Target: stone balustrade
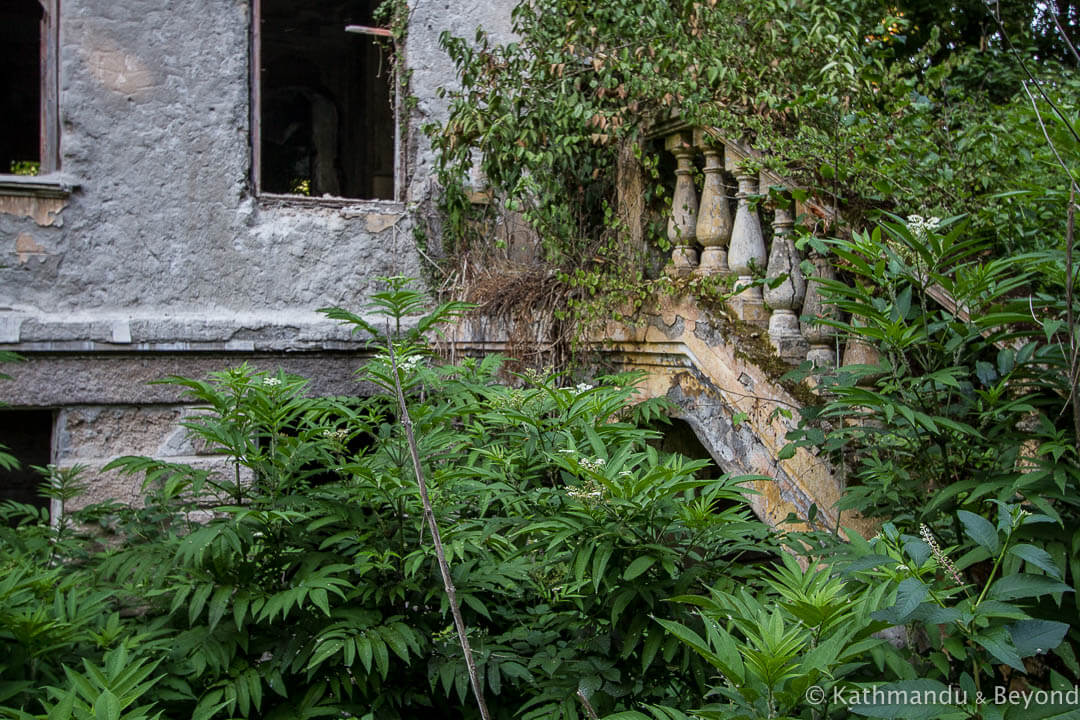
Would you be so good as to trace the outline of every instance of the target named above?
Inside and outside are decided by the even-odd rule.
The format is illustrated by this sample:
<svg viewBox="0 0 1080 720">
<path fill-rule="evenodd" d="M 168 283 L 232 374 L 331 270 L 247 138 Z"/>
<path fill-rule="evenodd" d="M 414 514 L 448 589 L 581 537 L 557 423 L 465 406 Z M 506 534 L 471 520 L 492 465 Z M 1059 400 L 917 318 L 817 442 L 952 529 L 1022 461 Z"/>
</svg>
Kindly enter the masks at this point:
<svg viewBox="0 0 1080 720">
<path fill-rule="evenodd" d="M 674 155 L 676 179 L 667 234 L 673 248 L 669 273 L 682 277 L 696 275 L 730 277 L 734 293 L 728 301 L 728 311 L 741 321 L 765 329 L 779 357 L 794 365 L 809 359 L 817 367 L 835 367 L 843 356 L 844 364 L 874 362 L 872 349 L 864 345 L 841 355 L 836 327 L 826 324 L 801 322 L 800 317 L 839 319 L 839 310 L 823 301 L 820 280 L 835 280 L 836 274 L 828 257 L 812 252 L 807 257 L 815 272 L 808 278 L 803 276 L 800 254 L 795 245 L 795 225 L 801 208 L 789 197 L 781 201 L 784 180 L 760 168 L 759 155 L 742 145 L 716 138 L 710 131 L 682 129 L 665 135 L 665 149 Z M 770 209 L 771 225 L 768 234 L 762 223 L 762 209 Z M 700 200 L 694 176 L 702 178 Z"/>
</svg>

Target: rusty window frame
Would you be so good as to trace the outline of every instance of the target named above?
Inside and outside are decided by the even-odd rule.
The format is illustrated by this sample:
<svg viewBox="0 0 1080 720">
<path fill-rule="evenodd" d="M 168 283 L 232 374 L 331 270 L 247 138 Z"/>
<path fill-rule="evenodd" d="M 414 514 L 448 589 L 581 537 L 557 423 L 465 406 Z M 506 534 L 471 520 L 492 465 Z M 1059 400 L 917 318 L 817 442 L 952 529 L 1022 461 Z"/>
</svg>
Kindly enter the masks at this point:
<svg viewBox="0 0 1080 720">
<path fill-rule="evenodd" d="M 39 162 L 40 166 L 39 174 L 49 174 L 59 170 L 59 107 L 58 86 L 59 64 L 59 0 L 39 0 L 43 10 L 41 25 L 40 59 L 41 81 L 40 104 L 41 142 Z"/>
<path fill-rule="evenodd" d="M 249 44 L 249 94 L 250 100 L 249 135 L 250 175 L 249 182 L 253 195 L 260 197 L 295 199 L 312 202 L 321 202 L 322 198 L 307 198 L 301 195 L 282 195 L 264 192 L 261 187 L 261 157 L 262 137 L 261 120 L 262 116 L 261 69 L 262 65 L 261 40 L 262 0 L 252 0 L 251 5 Z M 394 189 L 392 202 L 401 202 L 405 185 L 403 155 L 404 150 L 401 137 L 401 94 L 400 75 L 395 67 L 392 83 L 394 123 Z M 346 25 L 345 32 L 393 39 L 393 32 L 388 28 L 357 25 Z M 370 198 L 341 198 L 331 202 L 346 200 L 352 202 L 388 202 Z"/>
<path fill-rule="evenodd" d="M 38 177 L 59 172 L 59 120 L 58 97 L 59 51 L 59 0 L 37 0 L 42 10 L 42 18 L 39 25 L 39 122 Z M 11 174 L 6 168 L 0 171 L 0 176 L 7 182 L 15 178 L 22 184 L 33 184 L 33 179 Z"/>
</svg>

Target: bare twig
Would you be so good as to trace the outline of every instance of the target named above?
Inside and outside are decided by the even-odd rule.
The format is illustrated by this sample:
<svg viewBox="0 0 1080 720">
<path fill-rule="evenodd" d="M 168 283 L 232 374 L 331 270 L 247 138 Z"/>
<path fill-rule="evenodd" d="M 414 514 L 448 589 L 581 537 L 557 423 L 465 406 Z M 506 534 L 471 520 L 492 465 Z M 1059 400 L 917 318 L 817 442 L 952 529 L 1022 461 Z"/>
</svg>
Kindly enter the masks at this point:
<svg viewBox="0 0 1080 720">
<path fill-rule="evenodd" d="M 584 707 L 588 716 L 592 720 L 598 720 L 598 715 L 585 695 L 579 687 L 576 694 Z"/>
<path fill-rule="evenodd" d="M 400 380 L 392 338 L 387 327 L 387 344 L 394 381 L 394 386 L 400 410 L 400 420 L 405 432 L 424 509 L 424 515 L 431 532 L 441 574 L 458 636 L 463 652 L 473 692 L 483 720 L 491 720 L 480 684 L 474 659 L 446 558 L 439 531 L 428 494 L 425 480 L 422 472 L 418 448 Z"/>
<path fill-rule="evenodd" d="M 1037 119 L 1047 144 L 1051 150 L 1058 162 L 1069 178 L 1072 189 L 1076 189 L 1077 181 L 1067 163 L 1063 160 L 1049 134 L 1035 100 L 1028 88 L 1027 82 L 1021 84 L 1022 88 L 1032 104 Z"/>
<path fill-rule="evenodd" d="M 1065 126 L 1076 142 L 1080 143 L 1080 135 L 1068 120 L 1063 112 L 1045 91 L 1043 84 L 1038 81 L 1012 43 L 1000 18 L 999 12 L 990 11 L 997 25 L 999 32 L 1006 44 L 1008 49 L 1020 67 L 1042 97 Z"/>
<path fill-rule="evenodd" d="M 1080 363 L 1077 358 L 1080 351 L 1078 346 L 1076 320 L 1073 308 L 1073 287 L 1074 283 L 1073 252 L 1075 225 L 1076 195 L 1076 187 L 1075 182 L 1070 189 L 1066 233 L 1066 290 L 1067 324 L 1069 334 L 1070 356 L 1069 368 L 1070 390 L 1076 447 L 1080 452 L 1080 400 L 1077 396 L 1077 383 L 1080 378 Z"/>
<path fill-rule="evenodd" d="M 1054 23 L 1066 46 L 1080 66 L 1080 54 L 1066 33 L 1060 22 L 1058 8 L 1056 2 L 1050 2 L 1050 13 L 1053 18 Z"/>
<path fill-rule="evenodd" d="M 1075 441 L 1078 450 L 1080 450 L 1080 399 L 1076 396 L 1077 384 L 1080 379 L 1080 343 L 1078 343 L 1076 321 L 1073 304 L 1074 280 L 1073 248 L 1075 233 L 1075 219 L 1077 186 L 1075 180 L 1070 188 L 1069 203 L 1067 213 L 1066 242 L 1066 287 L 1067 325 L 1069 334 L 1070 354 L 1069 364 L 1070 396 L 1072 404 Z M 1060 23 L 1058 10 L 1056 2 L 1051 2 L 1050 7 L 1055 25 L 1065 45 L 1080 65 L 1080 54 Z M 1064 163 L 1058 155 L 1058 161 L 1064 167 Z"/>
<path fill-rule="evenodd" d="M 1077 450 L 1080 451 L 1080 398 L 1077 394 L 1077 382 L 1080 377 L 1080 345 L 1077 341 L 1077 328 L 1074 310 L 1074 272 L 1073 251 L 1075 228 L 1076 197 L 1078 188 L 1077 181 L 1067 164 L 1062 158 L 1049 134 L 1035 99 L 1028 89 L 1027 84 L 1023 82 L 1022 86 L 1031 103 L 1047 144 L 1070 181 L 1065 244 L 1065 287 L 1066 323 L 1069 340 L 1068 374 L 1069 384 L 1067 402 L 1071 403 L 1074 428 L 1074 440 Z"/>
</svg>

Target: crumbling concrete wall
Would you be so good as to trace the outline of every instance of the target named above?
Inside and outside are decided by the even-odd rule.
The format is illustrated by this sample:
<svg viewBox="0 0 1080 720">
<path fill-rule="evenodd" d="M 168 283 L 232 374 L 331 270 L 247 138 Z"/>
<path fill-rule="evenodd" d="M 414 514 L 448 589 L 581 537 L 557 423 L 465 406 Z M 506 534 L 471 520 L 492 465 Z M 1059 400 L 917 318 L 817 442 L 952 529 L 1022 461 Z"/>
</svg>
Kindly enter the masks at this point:
<svg viewBox="0 0 1080 720">
<path fill-rule="evenodd" d="M 355 389 L 351 373 L 363 358 L 341 355 L 361 347 L 346 330 L 315 312 L 326 305 L 358 308 L 375 289 L 377 276 L 422 274 L 413 238 L 413 208 L 431 199 L 433 156 L 419 127 L 445 114 L 446 102 L 435 97 L 437 89 L 455 83 L 453 67 L 437 44 L 442 30 L 470 38 L 481 24 L 499 38 L 509 36 L 512 0 L 456 3 L 413 1 L 405 57 L 418 104 L 402 134 L 405 155 L 404 202 L 257 197 L 252 188 L 250 79 L 251 9 L 250 0 L 189 0 L 179 4 L 152 0 L 66 0 L 60 4 L 59 100 L 61 172 L 21 184 L 0 175 L 0 348 L 21 351 L 30 361 L 9 369 L 16 381 L 0 383 L 0 404 L 59 408 L 56 461 L 101 464 L 118 453 L 165 453 L 180 409 L 177 398 L 144 382 L 173 373 L 195 375 L 252 360 L 264 367 L 282 363 L 316 380 L 314 392 L 334 394 Z M 120 428 L 156 427 L 152 438 Z M 102 422 L 116 428 L 100 443 Z"/>
<path fill-rule="evenodd" d="M 62 4 L 60 86 L 62 181 L 77 187 L 66 199 L 0 198 L 0 248 L 6 246 L 0 276 L 0 312 L 44 325 L 135 320 L 156 326 L 152 333 L 186 341 L 188 331 L 177 318 L 194 316 L 222 326 L 221 340 L 242 314 L 246 325 L 273 327 L 284 312 L 293 324 L 320 325 L 315 308 L 331 305 L 357 306 L 374 288 L 378 275 L 420 275 L 408 205 L 392 202 L 266 201 L 253 197 L 250 185 L 249 3 L 240 1 L 198 0 L 175 5 L 142 0 L 70 0 Z M 453 69 L 436 41 L 444 28 L 469 37 L 481 23 L 497 32 L 508 31 L 509 3 L 417 3 L 413 7 L 406 56 L 418 107 L 409 122 L 407 200 L 420 203 L 432 192 L 430 148 L 418 127 L 446 111 L 435 91 L 454 82 Z M 22 341 L 10 334 L 2 342 Z"/>
<path fill-rule="evenodd" d="M 67 502 L 65 510 L 74 510 L 91 504 L 111 501 L 136 506 L 142 506 L 146 478 L 140 475 L 124 474 L 117 470 L 102 470 L 109 462 L 126 455 L 147 456 L 209 472 L 210 481 L 233 482 L 239 472 L 240 483 L 251 483 L 254 476 L 250 469 L 236 466 L 231 459 L 192 435 L 180 423 L 190 419 L 199 412 L 186 406 L 138 405 L 79 406 L 63 408 L 57 413 L 54 452 L 58 467 L 79 468 L 78 480 L 84 487 L 82 493 Z"/>
</svg>

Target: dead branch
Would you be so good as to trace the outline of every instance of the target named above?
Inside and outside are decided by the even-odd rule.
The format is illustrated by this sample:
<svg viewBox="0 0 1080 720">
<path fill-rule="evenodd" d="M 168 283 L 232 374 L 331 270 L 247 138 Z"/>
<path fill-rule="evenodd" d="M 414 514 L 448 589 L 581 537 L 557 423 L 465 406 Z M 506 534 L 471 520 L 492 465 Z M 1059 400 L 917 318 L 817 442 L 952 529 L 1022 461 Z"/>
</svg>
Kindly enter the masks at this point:
<svg viewBox="0 0 1080 720">
<path fill-rule="evenodd" d="M 458 601 L 443 547 L 439 530 L 428 494 L 426 484 L 421 467 L 418 448 L 400 380 L 392 338 L 387 326 L 386 336 L 396 396 L 399 404 L 400 420 L 405 432 L 424 509 L 424 515 L 431 532 L 440 570 L 460 643 L 463 651 L 473 693 L 483 720 L 491 720 L 480 684 L 472 651 Z"/>
</svg>

